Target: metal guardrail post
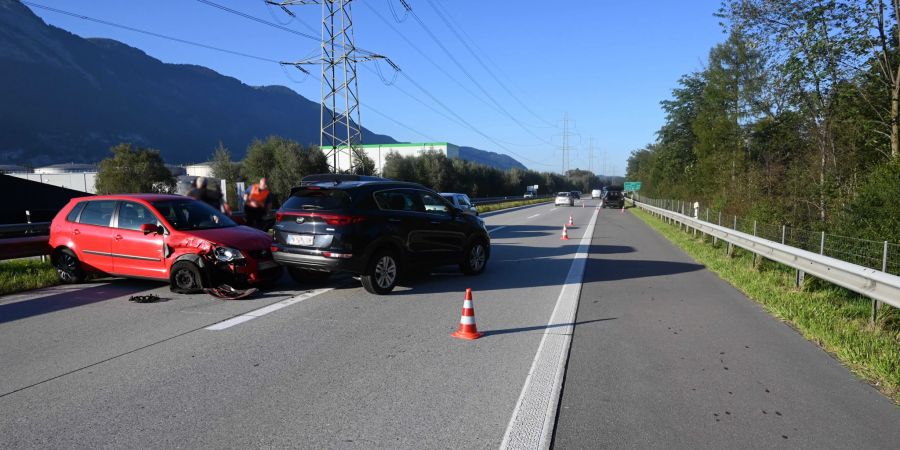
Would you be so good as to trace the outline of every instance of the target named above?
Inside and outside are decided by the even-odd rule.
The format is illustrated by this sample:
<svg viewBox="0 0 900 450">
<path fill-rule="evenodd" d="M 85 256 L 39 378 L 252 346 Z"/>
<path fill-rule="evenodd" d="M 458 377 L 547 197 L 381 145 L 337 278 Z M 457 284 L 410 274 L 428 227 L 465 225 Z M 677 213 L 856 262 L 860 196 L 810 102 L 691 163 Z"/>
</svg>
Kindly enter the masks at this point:
<svg viewBox="0 0 900 450">
<path fill-rule="evenodd" d="M 732 257 L 734 253 L 734 247 L 733 243 L 729 242 L 728 241 L 726 252 L 727 256 Z M 735 214 L 733 220 L 733 225 L 732 229 L 736 231 L 737 231 L 737 217 Z"/>
<path fill-rule="evenodd" d="M 882 272 L 887 273 L 887 267 L 889 247 L 889 241 L 884 241 L 883 251 L 882 268 Z M 877 300 L 872 300 L 871 322 L 874 323 L 877 318 L 878 309 L 881 307 L 881 303 Z"/>
<path fill-rule="evenodd" d="M 782 231 L 781 244 L 785 244 L 786 232 L 786 225 L 783 225 L 782 227 Z"/>
<path fill-rule="evenodd" d="M 721 226 L 721 211 L 719 211 L 718 214 L 718 220 L 717 225 Z M 714 236 L 714 246 L 718 245 L 717 244 L 718 238 L 717 236 Z"/>
<path fill-rule="evenodd" d="M 754 251 L 752 259 L 752 263 L 754 267 L 757 265 L 758 259 L 758 254 Z M 758 237 L 757 230 L 757 220 L 755 219 L 753 223 L 753 235 L 754 237 Z"/>
<path fill-rule="evenodd" d="M 820 254 L 823 255 L 824 255 L 825 243 L 825 231 L 822 231 L 821 233 L 820 246 Z"/>
</svg>

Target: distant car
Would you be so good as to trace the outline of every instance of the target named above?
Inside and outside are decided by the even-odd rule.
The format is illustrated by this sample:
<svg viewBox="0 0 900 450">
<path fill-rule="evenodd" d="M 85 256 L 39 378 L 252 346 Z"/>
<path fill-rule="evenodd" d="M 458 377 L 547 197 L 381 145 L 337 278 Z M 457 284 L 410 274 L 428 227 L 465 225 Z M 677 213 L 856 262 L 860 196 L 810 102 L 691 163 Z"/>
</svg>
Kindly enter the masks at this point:
<svg viewBox="0 0 900 450">
<path fill-rule="evenodd" d="M 555 199 L 555 206 L 574 206 L 574 198 L 570 192 L 559 192 Z"/>
<path fill-rule="evenodd" d="M 264 232 L 237 224 L 224 214 L 202 202 L 184 196 L 153 194 L 125 194 L 74 198 L 56 215 L 51 224 L 49 243 L 52 249 L 52 261 L 63 283 L 81 282 L 89 273 L 170 281 L 173 291 L 189 293 L 226 283 L 233 285 L 259 284 L 277 279 L 283 270 L 272 258 L 270 250 L 272 238 Z"/>
<path fill-rule="evenodd" d="M 581 192 L 579 191 L 571 191 L 570 193 L 574 200 L 575 199 L 580 199 L 581 197 Z"/>
<path fill-rule="evenodd" d="M 275 261 L 288 267 L 288 272 L 297 282 L 312 282 L 326 280 L 333 272 L 346 272 L 358 276 L 364 288 L 370 293 L 384 295 L 393 290 L 403 273 L 424 267 L 457 264 L 465 275 L 477 275 L 483 272 L 490 256 L 490 238 L 483 220 L 471 214 L 464 213 L 434 191 L 418 184 L 385 180 L 335 180 L 327 178 L 322 180 L 306 182 L 295 188 L 276 214 L 272 252 Z"/>
<path fill-rule="evenodd" d="M 526 192 L 523 196 L 523 198 L 534 198 L 535 194 L 532 192 Z"/>
<path fill-rule="evenodd" d="M 621 209 L 624 205 L 624 194 L 622 190 L 611 189 L 606 191 L 603 196 L 602 203 L 602 207 L 607 208 L 614 208 Z"/>
<path fill-rule="evenodd" d="M 471 201 L 466 194 L 456 193 L 440 193 L 440 195 L 449 201 L 454 206 L 465 212 L 473 214 L 477 216 L 479 215 L 477 208 Z"/>
<path fill-rule="evenodd" d="M 602 196 L 602 191 L 599 189 L 593 189 L 591 193 L 591 197 L 592 199 L 601 198 Z"/>
</svg>

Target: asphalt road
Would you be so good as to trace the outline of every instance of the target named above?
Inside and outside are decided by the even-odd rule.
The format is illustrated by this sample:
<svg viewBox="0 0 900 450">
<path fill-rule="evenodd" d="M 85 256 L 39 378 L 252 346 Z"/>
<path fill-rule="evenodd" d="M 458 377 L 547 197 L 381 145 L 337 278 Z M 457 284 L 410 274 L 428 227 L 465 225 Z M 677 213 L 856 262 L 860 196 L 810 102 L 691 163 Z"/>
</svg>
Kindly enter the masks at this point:
<svg viewBox="0 0 900 450">
<path fill-rule="evenodd" d="M 586 208 L 558 208 L 542 205 L 487 215 L 494 250 L 485 274 L 466 278 L 453 267 L 407 281 L 390 296 L 371 296 L 349 277 L 336 277 L 322 286 L 299 286 L 285 278 L 276 289 L 252 300 L 224 301 L 203 295 L 174 295 L 162 284 L 127 280 L 111 280 L 0 297 L 0 448 L 492 448 L 530 441 L 508 437 L 555 436 L 556 448 L 793 446 L 808 447 L 876 447 L 897 440 L 898 410 L 829 357 L 691 261 L 629 214 L 605 210 L 596 215 L 594 233 L 589 232 L 595 201 Z M 472 287 L 478 328 L 486 335 L 475 342 L 450 338 L 458 325 L 464 290 Z M 565 363 L 569 356 L 561 402 L 556 402 L 564 372 L 541 369 L 540 361 Z M 158 293 L 165 301 L 144 305 L 127 301 L 131 294 Z M 568 241 L 559 240 L 561 227 L 571 213 L 575 221 Z M 768 410 L 761 419 L 750 414 L 755 408 Z"/>
<path fill-rule="evenodd" d="M 121 280 L 0 298 L 0 447 L 13 448 L 222 448 L 332 448 L 493 448 L 500 444 L 586 224 L 594 212 L 592 208 L 559 208 L 543 205 L 491 215 L 486 219 L 492 231 L 492 255 L 487 271 L 479 277 L 464 277 L 454 267 L 408 282 L 389 296 L 372 296 L 347 277 L 332 280 L 323 293 L 217 332 L 205 328 L 302 294 L 303 288 L 285 279 L 278 290 L 249 301 L 220 301 L 204 295 L 174 295 L 162 284 Z M 464 291 L 473 288 L 477 323 L 486 336 L 474 342 L 449 337 L 458 326 Z M 150 291 L 166 299 L 160 303 L 138 304 L 127 301 L 131 294 Z M 561 227 L 571 212 L 576 222 L 569 241 L 558 240 Z"/>
<path fill-rule="evenodd" d="M 555 434 L 555 448 L 731 448 L 900 449 L 900 409 L 867 384 L 857 379 L 840 363 L 693 260 L 633 215 L 605 215 L 595 230 L 591 257 L 587 264 L 577 322 L 603 321 L 575 328 Z"/>
</svg>

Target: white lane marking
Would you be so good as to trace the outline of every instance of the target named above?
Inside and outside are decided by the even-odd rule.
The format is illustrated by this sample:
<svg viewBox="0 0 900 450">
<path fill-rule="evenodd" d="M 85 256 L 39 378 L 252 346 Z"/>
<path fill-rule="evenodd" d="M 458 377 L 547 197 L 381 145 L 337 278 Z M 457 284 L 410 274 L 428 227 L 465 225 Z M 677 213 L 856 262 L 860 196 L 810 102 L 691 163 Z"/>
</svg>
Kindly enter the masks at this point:
<svg viewBox="0 0 900 450">
<path fill-rule="evenodd" d="M 500 226 L 493 228 L 488 231 L 489 235 L 490 234 L 494 232 L 507 227 L 508 226 Z"/>
<path fill-rule="evenodd" d="M 551 212 L 557 210 L 555 209 L 559 209 L 555 207 L 550 210 Z"/>
<path fill-rule="evenodd" d="M 528 218 L 526 219 L 529 219 L 537 217 L 541 215 L 542 214 L 535 214 L 531 216 L 526 217 Z"/>
<path fill-rule="evenodd" d="M 582 238 L 547 326 L 554 324 L 554 328 L 546 328 L 507 428 L 500 449 L 549 449 L 569 352 L 576 313 L 592 236 L 597 217 L 594 213 Z"/>
<path fill-rule="evenodd" d="M 215 331 L 220 331 L 262 316 L 281 309 L 325 293 L 334 289 L 332 286 L 328 288 L 323 288 L 310 291 L 243 314 L 215 324 L 205 328 L 206 330 Z"/>
</svg>

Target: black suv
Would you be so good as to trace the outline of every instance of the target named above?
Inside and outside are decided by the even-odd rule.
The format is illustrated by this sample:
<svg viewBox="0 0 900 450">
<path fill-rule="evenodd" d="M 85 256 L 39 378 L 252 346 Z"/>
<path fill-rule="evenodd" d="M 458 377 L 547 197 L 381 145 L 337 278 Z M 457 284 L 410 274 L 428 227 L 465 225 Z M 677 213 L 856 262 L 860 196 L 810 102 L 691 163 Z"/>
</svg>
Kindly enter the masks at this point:
<svg viewBox="0 0 900 450">
<path fill-rule="evenodd" d="M 277 212 L 274 229 L 273 258 L 287 267 L 291 277 L 300 282 L 325 280 L 332 272 L 348 272 L 359 275 L 363 286 L 370 294 L 387 294 L 396 286 L 400 273 L 412 268 L 457 264 L 466 275 L 481 274 L 490 255 L 490 239 L 482 219 L 455 208 L 436 192 L 418 184 L 368 177 L 341 176 L 305 178 Z"/>
<path fill-rule="evenodd" d="M 602 197 L 602 206 L 605 208 L 614 208 L 621 209 L 624 205 L 624 194 L 622 190 L 614 189 L 604 190 Z"/>
</svg>

